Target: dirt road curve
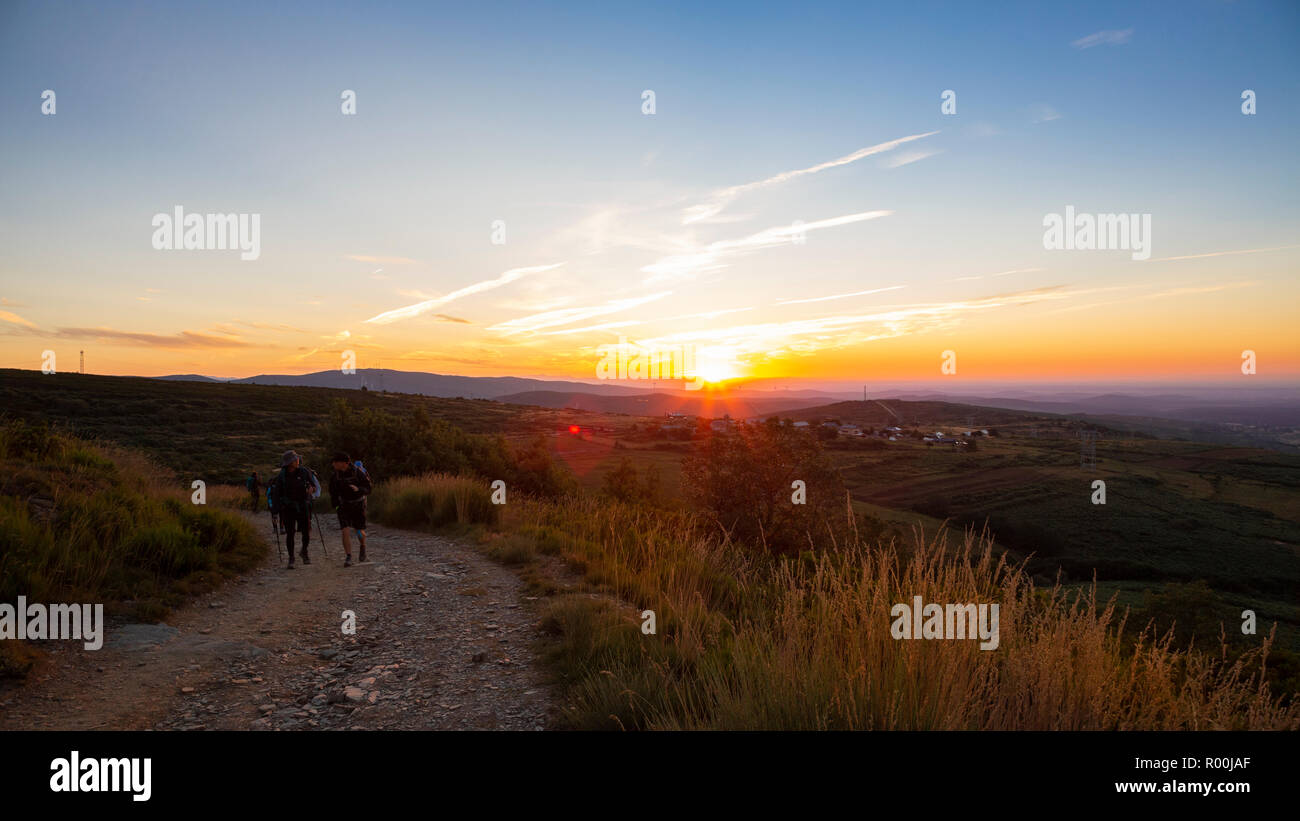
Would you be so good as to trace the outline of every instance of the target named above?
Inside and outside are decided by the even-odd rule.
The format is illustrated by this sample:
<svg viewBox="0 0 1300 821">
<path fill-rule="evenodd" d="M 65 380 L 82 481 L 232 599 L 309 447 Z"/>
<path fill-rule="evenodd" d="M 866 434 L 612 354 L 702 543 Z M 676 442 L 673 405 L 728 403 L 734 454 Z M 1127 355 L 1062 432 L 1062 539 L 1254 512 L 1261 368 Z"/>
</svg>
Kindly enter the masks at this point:
<svg viewBox="0 0 1300 821">
<path fill-rule="evenodd" d="M 555 708 L 530 650 L 536 634 L 536 621 L 516 575 L 456 542 L 428 534 L 371 526 L 369 563 L 344 569 L 338 531 L 321 515 L 328 557 L 313 533 L 312 564 L 287 571 L 275 562 L 172 614 L 165 625 L 110 625 L 103 649 L 88 653 L 76 642 L 50 643 L 50 659 L 22 688 L 0 694 L 0 730 L 27 729 L 486 729 L 545 730 Z M 344 610 L 356 612 L 356 635 L 342 634 Z M 273 544 L 269 520 L 265 514 L 253 520 Z"/>
</svg>

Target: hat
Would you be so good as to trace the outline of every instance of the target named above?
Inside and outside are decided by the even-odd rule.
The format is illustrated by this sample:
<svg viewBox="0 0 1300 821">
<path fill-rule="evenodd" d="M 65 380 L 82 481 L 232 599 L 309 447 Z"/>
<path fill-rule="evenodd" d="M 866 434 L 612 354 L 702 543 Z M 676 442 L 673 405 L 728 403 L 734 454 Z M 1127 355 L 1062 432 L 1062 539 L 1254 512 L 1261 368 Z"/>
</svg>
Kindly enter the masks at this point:
<svg viewBox="0 0 1300 821">
<path fill-rule="evenodd" d="M 293 450 L 288 450 L 283 454 L 281 463 L 282 467 L 286 467 L 295 461 L 300 461 L 300 456 Z"/>
<path fill-rule="evenodd" d="M 344 452 L 341 451 L 334 453 L 331 462 L 342 462 L 346 463 L 350 461 L 348 454 Z"/>
</svg>

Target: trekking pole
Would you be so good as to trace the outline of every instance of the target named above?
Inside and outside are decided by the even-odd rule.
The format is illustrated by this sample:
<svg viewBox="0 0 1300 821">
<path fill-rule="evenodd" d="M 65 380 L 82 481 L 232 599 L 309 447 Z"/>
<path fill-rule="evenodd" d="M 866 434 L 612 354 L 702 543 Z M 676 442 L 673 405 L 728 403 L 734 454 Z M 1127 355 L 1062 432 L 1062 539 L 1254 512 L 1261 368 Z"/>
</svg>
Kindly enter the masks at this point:
<svg viewBox="0 0 1300 821">
<path fill-rule="evenodd" d="M 281 550 L 279 529 L 277 519 L 273 516 L 272 518 L 273 528 L 275 535 L 277 547 L 277 555 L 279 560 L 283 560 L 283 555 Z"/>
<path fill-rule="evenodd" d="M 323 554 L 328 557 L 328 552 L 326 546 L 322 527 L 321 527 L 318 516 L 312 507 L 312 516 L 316 523 L 319 540 L 321 544 Z"/>
</svg>

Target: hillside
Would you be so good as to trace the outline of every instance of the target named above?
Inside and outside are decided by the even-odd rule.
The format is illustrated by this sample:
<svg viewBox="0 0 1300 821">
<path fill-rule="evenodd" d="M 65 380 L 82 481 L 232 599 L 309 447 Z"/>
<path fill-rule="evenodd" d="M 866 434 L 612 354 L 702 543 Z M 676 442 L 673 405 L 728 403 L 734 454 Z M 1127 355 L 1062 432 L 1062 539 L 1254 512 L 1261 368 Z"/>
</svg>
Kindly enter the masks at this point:
<svg viewBox="0 0 1300 821">
<path fill-rule="evenodd" d="M 250 469 L 268 470 L 285 448 L 311 445 L 315 429 L 325 420 L 332 402 L 343 397 L 359 408 L 384 408 L 403 415 L 421 408 L 434 417 L 445 419 L 471 432 L 500 432 L 522 410 L 495 402 L 308 387 L 291 388 L 237 383 L 101 376 L 2 369 L 0 373 L 0 404 L 8 417 L 56 422 L 85 437 L 105 440 L 140 449 L 182 475 L 227 483 L 242 481 Z"/>
<path fill-rule="evenodd" d="M 806 396 L 774 398 L 757 398 L 724 396 L 705 391 L 680 395 L 661 393 L 645 393 L 625 396 L 599 395 L 586 392 L 531 391 L 501 396 L 498 401 L 559 409 L 564 408 L 652 417 L 664 416 L 670 413 L 716 418 L 728 415 L 737 419 L 780 412 L 805 405 L 810 401 Z"/>
<path fill-rule="evenodd" d="M 843 424 L 879 427 L 884 426 L 927 426 L 942 425 L 980 428 L 1052 418 L 1052 414 L 1021 412 L 946 401 L 906 401 L 894 399 L 869 399 L 839 402 L 809 407 L 805 406 L 781 412 L 781 416 L 800 421 L 816 422 L 826 418 L 839 420 Z"/>
<path fill-rule="evenodd" d="M 237 384 L 300 386 L 358 390 L 364 386 L 371 390 L 449 398 L 498 399 L 508 394 L 539 390 L 562 391 L 578 391 L 595 394 L 616 396 L 644 393 L 645 388 L 611 384 L 590 384 L 581 382 L 512 377 L 477 377 L 379 369 L 358 369 L 351 375 L 337 369 L 299 375 L 264 374 L 230 381 Z"/>
</svg>

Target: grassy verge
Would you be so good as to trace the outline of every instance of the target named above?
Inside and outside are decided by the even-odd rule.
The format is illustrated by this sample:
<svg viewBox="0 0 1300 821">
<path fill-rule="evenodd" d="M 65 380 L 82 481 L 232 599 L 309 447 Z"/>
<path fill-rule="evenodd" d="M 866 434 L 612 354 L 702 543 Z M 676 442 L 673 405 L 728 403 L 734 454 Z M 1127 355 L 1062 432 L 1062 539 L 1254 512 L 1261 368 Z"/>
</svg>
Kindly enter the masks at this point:
<svg viewBox="0 0 1300 821">
<path fill-rule="evenodd" d="M 134 620 L 156 621 L 188 596 L 214 588 L 227 578 L 255 566 L 265 556 L 265 544 L 242 518 L 223 511 L 191 503 L 188 491 L 169 474 L 134 452 L 89 443 L 43 426 L 10 421 L 0 425 L 0 601 L 13 603 L 20 594 L 32 602 L 101 602 L 109 614 Z M 21 673 L 29 665 L 31 649 L 0 641 L 0 674 Z"/>
<path fill-rule="evenodd" d="M 596 729 L 1293 729 L 1300 727 L 1300 706 L 1271 692 L 1264 675 L 1271 639 L 1240 655 L 1175 649 L 1171 640 L 1126 623 L 1125 615 L 1090 590 L 1038 589 L 1023 570 L 995 557 L 988 539 L 969 532 L 956 550 L 943 549 L 943 535 L 928 539 L 918 530 L 904 545 L 855 542 L 815 556 L 777 560 L 728 543 L 698 519 L 590 499 L 561 502 L 515 501 L 484 543 L 489 554 L 524 568 L 525 578 L 545 594 L 541 621 L 549 637 L 542 651 L 564 694 L 568 727 Z M 890 609 L 916 595 L 937 603 L 995 602 L 1000 604 L 1000 648 L 981 652 L 976 641 L 898 641 L 890 635 Z M 642 631 L 642 611 L 655 611 L 656 633 Z M 579 577 L 577 584 L 558 578 L 556 568 Z"/>
<path fill-rule="evenodd" d="M 498 521 L 500 506 L 492 504 L 489 483 L 469 478 L 444 474 L 427 474 L 421 477 L 403 477 L 384 482 L 375 488 L 369 499 L 368 513 L 377 522 L 396 527 L 423 529 L 444 527 L 450 525 L 491 525 Z"/>
</svg>

